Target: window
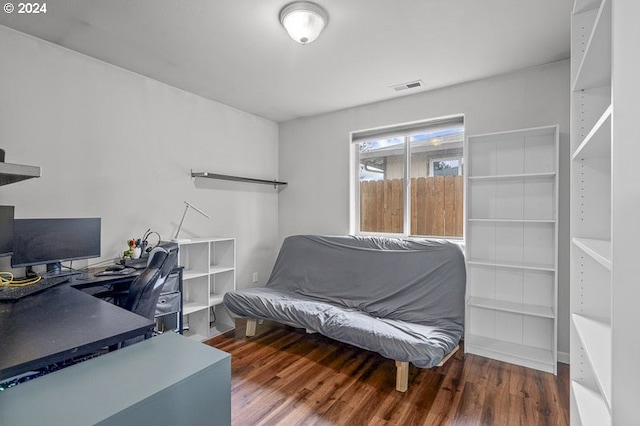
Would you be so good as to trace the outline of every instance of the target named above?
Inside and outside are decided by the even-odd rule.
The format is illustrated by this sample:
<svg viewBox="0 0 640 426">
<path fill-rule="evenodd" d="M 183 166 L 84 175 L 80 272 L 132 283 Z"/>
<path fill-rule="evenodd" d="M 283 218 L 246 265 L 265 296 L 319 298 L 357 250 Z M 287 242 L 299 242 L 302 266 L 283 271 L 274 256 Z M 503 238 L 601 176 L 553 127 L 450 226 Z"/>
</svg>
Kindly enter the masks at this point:
<svg viewBox="0 0 640 426">
<path fill-rule="evenodd" d="M 462 157 L 449 157 L 445 158 L 434 158 L 430 159 L 429 172 L 429 176 L 462 176 L 463 166 Z"/>
<path fill-rule="evenodd" d="M 351 178 L 353 187 L 352 212 L 352 228 L 355 233 L 362 234 L 374 233 L 461 238 L 463 231 L 463 189 L 464 157 L 463 153 L 464 131 L 463 118 L 459 116 L 383 128 L 353 132 L 351 138 L 355 168 Z"/>
</svg>

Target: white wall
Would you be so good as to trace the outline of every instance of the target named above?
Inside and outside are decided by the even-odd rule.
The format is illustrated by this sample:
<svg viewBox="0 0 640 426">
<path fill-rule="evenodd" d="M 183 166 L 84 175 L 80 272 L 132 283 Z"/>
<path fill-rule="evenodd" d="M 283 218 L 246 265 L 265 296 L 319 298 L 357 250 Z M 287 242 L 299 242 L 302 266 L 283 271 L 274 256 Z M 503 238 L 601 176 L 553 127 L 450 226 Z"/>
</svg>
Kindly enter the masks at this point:
<svg viewBox="0 0 640 426">
<path fill-rule="evenodd" d="M 273 179 L 277 177 L 278 127 L 275 123 L 200 97 L 1 26 L 0 27 L 0 147 L 6 149 L 6 162 L 42 166 L 42 177 L 0 187 L 0 204 L 16 206 L 16 217 L 102 217 L 102 260 L 115 257 L 126 249 L 126 239 L 141 236 L 148 227 L 156 231 L 165 239 L 173 238 L 183 211 L 183 200 L 189 201 L 213 217 L 209 220 L 192 211 L 187 216 L 181 236 L 229 236 L 237 238 L 237 287 L 250 286 L 252 272 L 258 272 L 261 284 L 266 281 L 278 249 L 278 194 L 272 187 L 258 188 L 251 184 L 191 181 L 190 169 Z M 0 260 L 0 269 L 6 270 L 8 257 Z"/>
<path fill-rule="evenodd" d="M 237 237 L 238 287 L 250 286 L 252 272 L 259 272 L 259 284 L 266 282 L 281 240 L 288 235 L 303 233 L 347 234 L 349 227 L 349 131 L 455 114 L 464 113 L 467 135 L 553 124 L 560 124 L 560 187 L 559 351 L 568 353 L 568 193 L 569 65 L 567 61 L 529 70 L 289 122 L 277 124 L 0 26 L 0 147 L 7 151 L 7 162 L 42 166 L 42 178 L 0 187 L 0 204 L 16 206 L 16 217 L 102 217 L 102 260 L 115 256 L 126 248 L 125 240 L 140 236 L 149 226 L 167 239 L 173 236 L 183 211 L 182 200 L 187 200 L 213 216 L 210 221 L 191 211 L 181 234 L 187 236 L 223 235 Z M 279 193 L 268 187 L 190 179 L 190 169 L 289 181 L 289 185 Z M 0 269 L 7 270 L 8 258 L 2 258 Z"/>
<path fill-rule="evenodd" d="M 554 64 L 441 89 L 312 117 L 293 120 L 280 125 L 279 177 L 290 184 L 279 196 L 279 218 L 280 240 L 289 235 L 306 233 L 344 234 L 349 232 L 349 132 L 388 125 L 457 114 L 465 114 L 466 135 L 470 135 L 556 124 L 560 125 L 559 282 L 559 314 L 558 349 L 566 355 L 569 349 L 569 146 L 569 61 L 563 61 Z"/>
</svg>

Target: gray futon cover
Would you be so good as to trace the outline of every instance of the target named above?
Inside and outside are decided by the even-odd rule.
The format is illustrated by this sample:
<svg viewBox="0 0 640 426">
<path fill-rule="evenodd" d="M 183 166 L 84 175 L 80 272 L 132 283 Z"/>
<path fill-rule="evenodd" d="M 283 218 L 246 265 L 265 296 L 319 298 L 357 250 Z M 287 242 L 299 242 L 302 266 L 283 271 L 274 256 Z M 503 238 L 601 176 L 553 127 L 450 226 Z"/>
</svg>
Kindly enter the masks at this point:
<svg viewBox="0 0 640 426">
<path fill-rule="evenodd" d="M 265 287 L 241 290 L 224 294 L 224 304 L 231 313 L 241 317 L 273 320 L 297 325 L 320 333 L 333 339 L 375 352 L 393 360 L 410 362 L 419 367 L 429 368 L 435 366 L 458 344 L 463 332 L 464 317 L 465 265 L 462 251 L 458 245 L 443 240 L 423 239 L 404 239 L 377 237 L 330 236 L 301 235 L 285 238 L 270 278 Z"/>
</svg>

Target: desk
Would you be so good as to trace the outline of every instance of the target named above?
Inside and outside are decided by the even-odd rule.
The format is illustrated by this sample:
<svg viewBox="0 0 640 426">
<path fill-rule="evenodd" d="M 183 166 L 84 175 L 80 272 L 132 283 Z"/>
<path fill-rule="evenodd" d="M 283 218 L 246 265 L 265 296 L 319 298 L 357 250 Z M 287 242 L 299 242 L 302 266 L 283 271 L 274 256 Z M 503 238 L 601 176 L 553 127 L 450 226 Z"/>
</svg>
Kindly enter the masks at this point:
<svg viewBox="0 0 640 426">
<path fill-rule="evenodd" d="M 128 287 L 131 282 L 134 278 L 142 273 L 144 269 L 136 270 L 130 274 L 124 275 L 113 275 L 95 276 L 96 272 L 104 271 L 104 267 L 100 268 L 92 268 L 88 270 L 86 274 L 72 275 L 66 284 L 78 289 L 84 289 L 102 286 L 113 286 L 122 284 Z"/>
<path fill-rule="evenodd" d="M 182 313 L 183 309 L 182 302 L 183 283 L 182 285 L 183 267 L 177 265 L 169 274 L 164 285 L 165 286 L 161 294 L 157 305 L 155 318 L 161 332 L 171 330 L 183 335 L 182 324 Z M 68 284 L 75 288 L 80 289 L 93 295 L 103 292 L 106 288 L 114 290 L 128 290 L 134 278 L 142 273 L 143 269 L 137 270 L 130 274 L 124 275 L 113 275 L 95 276 L 94 273 L 105 270 L 103 268 L 97 268 L 88 270 L 88 275 L 74 275 Z M 118 300 L 113 302 L 117 304 Z"/>
<path fill-rule="evenodd" d="M 6 379 L 30 370 L 39 369 L 56 362 L 60 362 L 74 357 L 92 353 L 103 347 L 113 345 L 133 337 L 144 335 L 152 331 L 154 322 L 87 294 L 71 286 L 76 280 L 71 281 L 24 298 L 12 303 L 0 303 L 0 380 Z M 101 280 L 77 281 L 77 287 L 110 284 L 115 278 L 124 280 L 124 276 L 111 277 Z M 134 277 L 126 276 L 130 280 Z"/>
</svg>

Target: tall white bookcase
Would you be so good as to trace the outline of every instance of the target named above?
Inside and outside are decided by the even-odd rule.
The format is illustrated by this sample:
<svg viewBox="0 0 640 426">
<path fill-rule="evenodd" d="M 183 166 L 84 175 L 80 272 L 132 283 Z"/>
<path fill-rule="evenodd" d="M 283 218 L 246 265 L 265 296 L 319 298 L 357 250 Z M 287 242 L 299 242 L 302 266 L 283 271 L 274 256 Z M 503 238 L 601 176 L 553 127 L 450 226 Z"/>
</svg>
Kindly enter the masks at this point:
<svg viewBox="0 0 640 426">
<path fill-rule="evenodd" d="M 466 154 L 467 165 L 466 182 L 467 212 L 466 232 L 467 275 L 465 347 L 468 352 L 556 374 L 557 365 L 557 266 L 558 130 L 557 125 L 467 137 Z"/>
<path fill-rule="evenodd" d="M 235 251 L 235 238 L 219 238 L 211 237 L 179 241 L 179 264 L 184 267 L 183 274 L 183 321 L 184 335 L 201 341 L 235 328 L 235 323 L 222 304 L 224 293 L 236 290 Z"/>
<path fill-rule="evenodd" d="M 572 16 L 571 69 L 571 382 L 571 425 L 631 425 L 640 422 L 640 363 L 637 358 L 640 347 L 640 309 L 637 304 L 640 299 L 640 251 L 637 234 L 640 211 L 640 187 L 638 176 L 640 152 L 639 128 L 640 110 L 638 103 L 640 93 L 638 48 L 640 9 L 640 2 L 613 0 L 576 0 Z"/>
</svg>

